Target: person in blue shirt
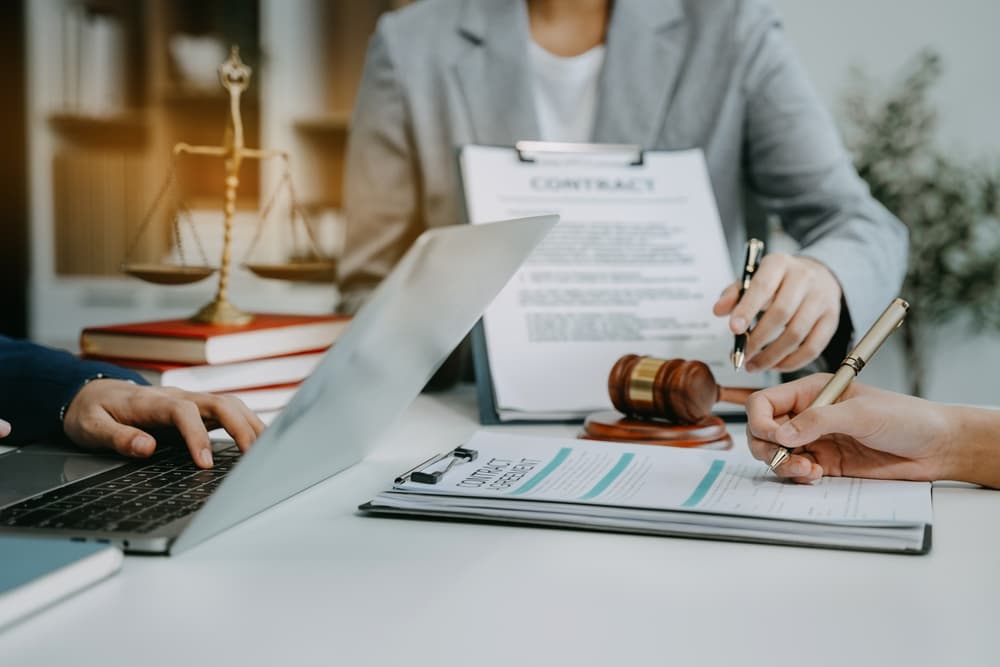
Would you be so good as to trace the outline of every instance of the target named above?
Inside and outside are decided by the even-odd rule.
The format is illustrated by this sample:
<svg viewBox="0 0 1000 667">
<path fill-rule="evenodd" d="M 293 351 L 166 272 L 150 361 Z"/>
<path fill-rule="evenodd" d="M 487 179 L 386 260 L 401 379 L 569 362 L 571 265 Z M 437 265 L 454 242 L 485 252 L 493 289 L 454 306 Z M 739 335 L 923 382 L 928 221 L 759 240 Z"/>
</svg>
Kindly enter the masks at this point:
<svg viewBox="0 0 1000 667">
<path fill-rule="evenodd" d="M 212 453 L 208 430 L 220 425 L 232 436 L 241 450 L 247 450 L 265 427 L 261 420 L 238 399 L 171 388 L 152 387 L 137 373 L 108 363 L 79 359 L 67 352 L 0 336 L 0 436 L 5 444 L 20 445 L 44 439 L 65 438 L 82 447 L 94 449 L 112 449 L 124 456 L 144 458 L 153 454 L 158 444 L 150 429 L 173 427 L 179 432 L 197 465 L 203 468 L 212 468 Z"/>
</svg>

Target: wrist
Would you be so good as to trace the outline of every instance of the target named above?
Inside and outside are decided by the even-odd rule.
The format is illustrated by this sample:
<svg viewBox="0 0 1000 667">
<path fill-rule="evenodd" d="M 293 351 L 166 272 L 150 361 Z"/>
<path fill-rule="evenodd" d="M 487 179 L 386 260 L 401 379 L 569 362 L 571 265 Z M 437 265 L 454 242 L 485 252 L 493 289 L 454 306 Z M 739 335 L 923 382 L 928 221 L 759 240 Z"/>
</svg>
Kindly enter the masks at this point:
<svg viewBox="0 0 1000 667">
<path fill-rule="evenodd" d="M 65 423 L 67 416 L 77 399 L 89 389 L 93 387 L 95 382 L 106 381 L 120 382 L 134 385 L 136 384 L 133 380 L 126 378 L 119 378 L 102 373 L 98 373 L 90 377 L 85 378 L 72 395 L 70 399 L 61 407 L 59 414 L 59 421 Z"/>
<path fill-rule="evenodd" d="M 947 445 L 941 478 L 974 483 L 994 488 L 1000 488 L 1000 461 L 995 443 L 996 433 L 1000 425 L 1000 411 L 987 409 L 957 406 L 944 406 L 948 416 Z"/>
<path fill-rule="evenodd" d="M 831 286 L 835 289 L 838 299 L 843 295 L 843 289 L 841 284 L 835 273 L 831 270 L 829 266 L 822 261 L 814 257 L 806 255 L 795 255 L 798 259 L 802 260 L 813 267 L 817 272 L 827 279 Z"/>
<path fill-rule="evenodd" d="M 102 373 L 97 373 L 94 375 L 83 379 L 71 394 L 68 400 L 60 407 L 59 414 L 59 422 L 65 422 L 66 415 L 70 407 L 79 395 L 91 382 L 108 377 Z"/>
</svg>

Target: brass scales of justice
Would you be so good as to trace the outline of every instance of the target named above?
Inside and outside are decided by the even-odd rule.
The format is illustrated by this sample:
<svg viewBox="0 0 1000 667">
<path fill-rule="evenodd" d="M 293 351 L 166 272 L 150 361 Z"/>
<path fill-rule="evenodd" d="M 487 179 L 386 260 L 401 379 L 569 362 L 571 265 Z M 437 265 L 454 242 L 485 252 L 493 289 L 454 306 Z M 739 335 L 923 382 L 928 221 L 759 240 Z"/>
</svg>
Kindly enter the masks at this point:
<svg viewBox="0 0 1000 667">
<path fill-rule="evenodd" d="M 248 148 L 245 144 L 240 107 L 241 95 L 249 86 L 252 70 L 240 60 L 238 47 L 234 46 L 228 59 L 220 65 L 218 72 L 222 86 L 229 93 L 230 121 L 221 146 L 197 146 L 181 142 L 174 145 L 170 170 L 152 205 L 142 221 L 122 266 L 122 272 L 147 282 L 164 285 L 190 284 L 204 279 L 217 272 L 219 277 L 215 298 L 190 318 L 194 322 L 237 326 L 251 323 L 253 316 L 242 311 L 228 301 L 227 291 L 230 274 L 233 219 L 236 207 L 240 168 L 244 159 L 262 160 L 276 158 L 283 161 L 283 172 L 274 191 L 260 210 L 256 231 L 245 255 L 251 257 L 261 237 L 262 230 L 282 189 L 288 193 L 290 224 L 294 233 L 296 217 L 301 219 L 314 259 L 275 264 L 243 262 L 243 266 L 259 277 L 289 281 L 334 281 L 336 267 L 335 262 L 321 251 L 306 213 L 296 198 L 290 174 L 289 154 L 283 151 Z M 225 159 L 225 196 L 223 210 L 223 234 L 221 260 L 217 269 L 209 264 L 190 214 L 179 197 L 173 213 L 172 230 L 180 264 L 135 263 L 131 259 L 138 242 L 154 218 L 167 193 L 175 183 L 178 157 L 185 154 L 217 157 Z M 188 222 L 203 263 L 198 265 L 186 264 L 179 226 L 182 216 Z"/>
</svg>

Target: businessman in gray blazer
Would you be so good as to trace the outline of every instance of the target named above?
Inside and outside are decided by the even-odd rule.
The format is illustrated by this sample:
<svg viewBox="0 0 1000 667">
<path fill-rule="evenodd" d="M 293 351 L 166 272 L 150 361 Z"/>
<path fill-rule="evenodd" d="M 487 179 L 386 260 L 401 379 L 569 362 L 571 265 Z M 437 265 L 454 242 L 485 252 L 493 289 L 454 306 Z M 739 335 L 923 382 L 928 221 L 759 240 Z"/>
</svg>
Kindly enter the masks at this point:
<svg viewBox="0 0 1000 667">
<path fill-rule="evenodd" d="M 351 127 L 345 179 L 347 238 L 340 279 L 345 309 L 350 310 L 380 281 L 422 230 L 462 220 L 454 149 L 464 144 L 512 145 L 521 139 L 552 139 L 634 144 L 663 150 L 700 148 L 704 151 L 731 255 L 740 262 L 750 209 L 775 216 L 801 247 L 794 255 L 768 254 L 746 295 L 739 301 L 735 284 L 715 304 L 715 315 L 728 316 L 733 333 L 743 333 L 760 310 L 767 309 L 746 344 L 747 369 L 793 371 L 818 359 L 839 363 L 854 331 L 867 327 L 899 290 L 907 261 L 906 228 L 870 196 L 786 40 L 774 10 L 759 0 L 423 0 L 382 17 L 370 42 Z"/>
</svg>

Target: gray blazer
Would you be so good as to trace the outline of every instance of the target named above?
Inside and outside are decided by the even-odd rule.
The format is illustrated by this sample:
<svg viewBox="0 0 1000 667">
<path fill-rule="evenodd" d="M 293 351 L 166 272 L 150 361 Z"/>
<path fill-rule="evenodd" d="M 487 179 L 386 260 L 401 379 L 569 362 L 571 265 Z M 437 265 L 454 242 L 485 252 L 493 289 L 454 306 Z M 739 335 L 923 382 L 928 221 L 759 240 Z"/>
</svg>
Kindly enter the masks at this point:
<svg viewBox="0 0 1000 667">
<path fill-rule="evenodd" d="M 739 262 L 745 240 L 747 202 L 779 218 L 786 232 L 802 245 L 801 254 L 823 262 L 840 281 L 853 327 L 865 329 L 899 291 L 906 264 L 907 238 L 906 228 L 871 197 L 787 42 L 775 12 L 761 0 L 615 0 L 608 31 L 593 142 L 631 143 L 659 149 L 703 148 L 731 255 Z M 520 139 L 540 139 L 530 85 L 527 12 L 524 0 L 423 0 L 382 17 L 369 45 L 349 139 L 345 180 L 346 246 L 341 266 L 341 286 L 347 311 L 390 270 L 416 236 L 426 228 L 453 224 L 463 219 L 454 149 L 466 143 L 509 145 Z"/>
</svg>

